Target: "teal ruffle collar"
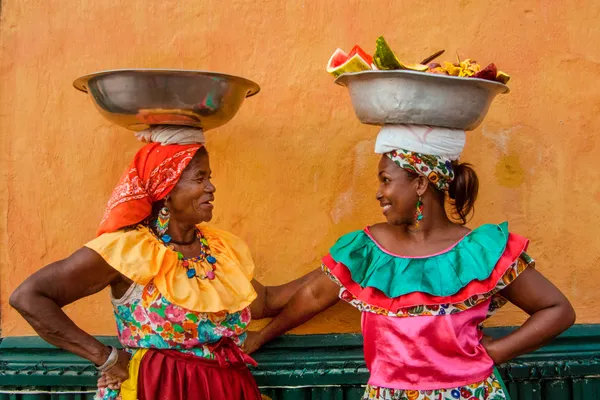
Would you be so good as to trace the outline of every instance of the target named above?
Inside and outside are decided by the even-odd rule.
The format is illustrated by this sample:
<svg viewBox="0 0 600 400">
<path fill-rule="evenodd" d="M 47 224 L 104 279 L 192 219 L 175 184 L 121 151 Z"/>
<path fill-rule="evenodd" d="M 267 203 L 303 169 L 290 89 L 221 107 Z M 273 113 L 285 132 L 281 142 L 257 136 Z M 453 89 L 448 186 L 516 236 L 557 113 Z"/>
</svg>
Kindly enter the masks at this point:
<svg viewBox="0 0 600 400">
<path fill-rule="evenodd" d="M 474 280 L 484 280 L 489 277 L 506 248 L 509 235 L 507 222 L 497 225 L 484 225 L 472 231 L 450 249 L 432 256 L 415 258 L 398 256 L 386 251 L 369 235 L 367 230 L 356 231 L 342 236 L 330 250 L 330 255 L 336 262 L 343 263 L 349 270 L 353 280 L 362 287 L 371 287 L 381 290 L 388 298 L 395 298 L 409 293 L 420 292 L 436 296 L 449 296 L 453 295 Z"/>
</svg>

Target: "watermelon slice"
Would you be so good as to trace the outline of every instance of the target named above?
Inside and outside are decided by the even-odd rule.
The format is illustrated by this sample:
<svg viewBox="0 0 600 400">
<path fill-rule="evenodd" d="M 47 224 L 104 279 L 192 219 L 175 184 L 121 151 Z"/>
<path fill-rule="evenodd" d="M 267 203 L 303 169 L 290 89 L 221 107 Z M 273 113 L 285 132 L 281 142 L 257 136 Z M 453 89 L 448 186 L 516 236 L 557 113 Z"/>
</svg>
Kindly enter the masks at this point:
<svg viewBox="0 0 600 400">
<path fill-rule="evenodd" d="M 357 45 L 352 50 L 350 54 L 346 54 L 343 50 L 338 48 L 333 54 L 329 60 L 327 67 L 327 72 L 331 74 L 336 78 L 344 73 L 358 72 L 372 69 L 373 59 Z"/>
<path fill-rule="evenodd" d="M 349 59 L 358 54 L 365 61 L 370 65 L 374 64 L 373 63 L 373 57 L 365 52 L 360 46 L 356 45 L 355 45 L 348 56 L 348 60 Z"/>
</svg>

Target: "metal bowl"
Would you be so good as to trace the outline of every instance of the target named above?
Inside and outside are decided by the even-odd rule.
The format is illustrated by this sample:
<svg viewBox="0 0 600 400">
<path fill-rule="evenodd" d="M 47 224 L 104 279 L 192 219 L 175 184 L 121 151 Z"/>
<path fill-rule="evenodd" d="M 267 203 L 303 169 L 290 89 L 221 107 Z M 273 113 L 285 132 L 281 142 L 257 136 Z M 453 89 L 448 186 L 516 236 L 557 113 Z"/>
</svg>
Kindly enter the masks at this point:
<svg viewBox="0 0 600 400">
<path fill-rule="evenodd" d="M 240 77 L 213 72 L 178 70 L 134 69 L 103 71 L 78 78 L 73 84 L 76 89 L 90 94 L 97 108 L 103 116 L 112 122 L 128 129 L 137 131 L 145 129 L 152 125 L 183 125 L 201 128 L 205 131 L 225 124 L 235 116 L 245 98 L 257 94 L 261 88 L 255 83 Z"/>
<path fill-rule="evenodd" d="M 493 100 L 497 94 L 510 92 L 505 84 L 474 78 L 465 78 L 429 73 L 400 70 L 392 71 L 367 71 L 343 74 L 334 82 L 348 88 L 355 113 L 362 123 L 375 125 L 396 124 L 412 124 L 436 126 L 473 131 L 483 121 Z"/>
</svg>

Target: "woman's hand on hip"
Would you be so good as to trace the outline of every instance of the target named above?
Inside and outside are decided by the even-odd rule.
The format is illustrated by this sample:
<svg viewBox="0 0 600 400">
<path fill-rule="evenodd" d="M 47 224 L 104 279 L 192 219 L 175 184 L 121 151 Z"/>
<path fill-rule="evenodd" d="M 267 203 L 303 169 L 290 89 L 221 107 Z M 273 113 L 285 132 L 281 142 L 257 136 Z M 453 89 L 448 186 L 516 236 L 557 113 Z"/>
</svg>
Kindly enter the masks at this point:
<svg viewBox="0 0 600 400">
<path fill-rule="evenodd" d="M 246 354 L 250 355 L 264 345 L 264 341 L 262 339 L 260 332 L 248 331 L 247 336 L 241 348 Z"/>
<path fill-rule="evenodd" d="M 489 357 L 493 360 L 495 364 L 498 364 L 498 360 L 496 355 L 496 351 L 494 347 L 494 340 L 491 336 L 484 335 L 481 340 L 480 342 L 485 349 Z"/>
<path fill-rule="evenodd" d="M 43 339 L 52 344 L 65 350 L 87 359 L 97 365 L 101 365 L 107 358 L 109 351 L 105 345 L 78 327 L 61 308 L 78 300 L 99 292 L 111 284 L 123 282 L 123 277 L 104 260 L 102 256 L 87 247 L 83 247 L 67 258 L 49 265 L 39 270 L 22 283 L 12 294 L 9 299 L 9 304 L 18 311 Z"/>
<path fill-rule="evenodd" d="M 530 315 L 527 321 L 520 327 L 507 336 L 490 341 L 486 341 L 482 339 L 482 343 L 490 356 L 496 364 L 501 364 L 521 355 L 535 350 L 551 342 L 554 338 L 567 329 L 575 322 L 575 311 L 566 297 L 562 294 L 560 290 L 533 268 L 527 268 L 507 287 L 500 292 L 503 297 Z"/>
<path fill-rule="evenodd" d="M 120 350 L 118 353 L 118 361 L 113 367 L 108 370 L 103 372 L 98 380 L 98 388 L 108 387 L 110 389 L 119 389 L 122 383 L 129 378 L 129 362 L 131 357 L 130 354 L 124 351 Z"/>
</svg>

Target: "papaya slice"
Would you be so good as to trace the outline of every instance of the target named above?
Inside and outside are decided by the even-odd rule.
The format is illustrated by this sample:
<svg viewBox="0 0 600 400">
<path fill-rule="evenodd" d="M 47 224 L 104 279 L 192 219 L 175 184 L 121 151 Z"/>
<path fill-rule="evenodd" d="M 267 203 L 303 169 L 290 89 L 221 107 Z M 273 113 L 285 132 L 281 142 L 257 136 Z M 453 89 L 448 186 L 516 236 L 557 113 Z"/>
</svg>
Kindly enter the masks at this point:
<svg viewBox="0 0 600 400">
<path fill-rule="evenodd" d="M 431 73 L 448 75 L 448 72 L 438 63 L 429 63 L 428 66 L 428 70 L 427 72 Z"/>
<path fill-rule="evenodd" d="M 443 68 L 447 73 L 448 75 L 455 76 L 460 76 L 461 70 L 461 68 L 459 64 L 455 64 L 448 62 L 444 62 L 444 64 Z"/>
<path fill-rule="evenodd" d="M 510 79 L 510 75 L 507 74 L 499 70 L 496 76 L 496 81 L 501 82 L 499 83 L 507 84 Z"/>
</svg>

